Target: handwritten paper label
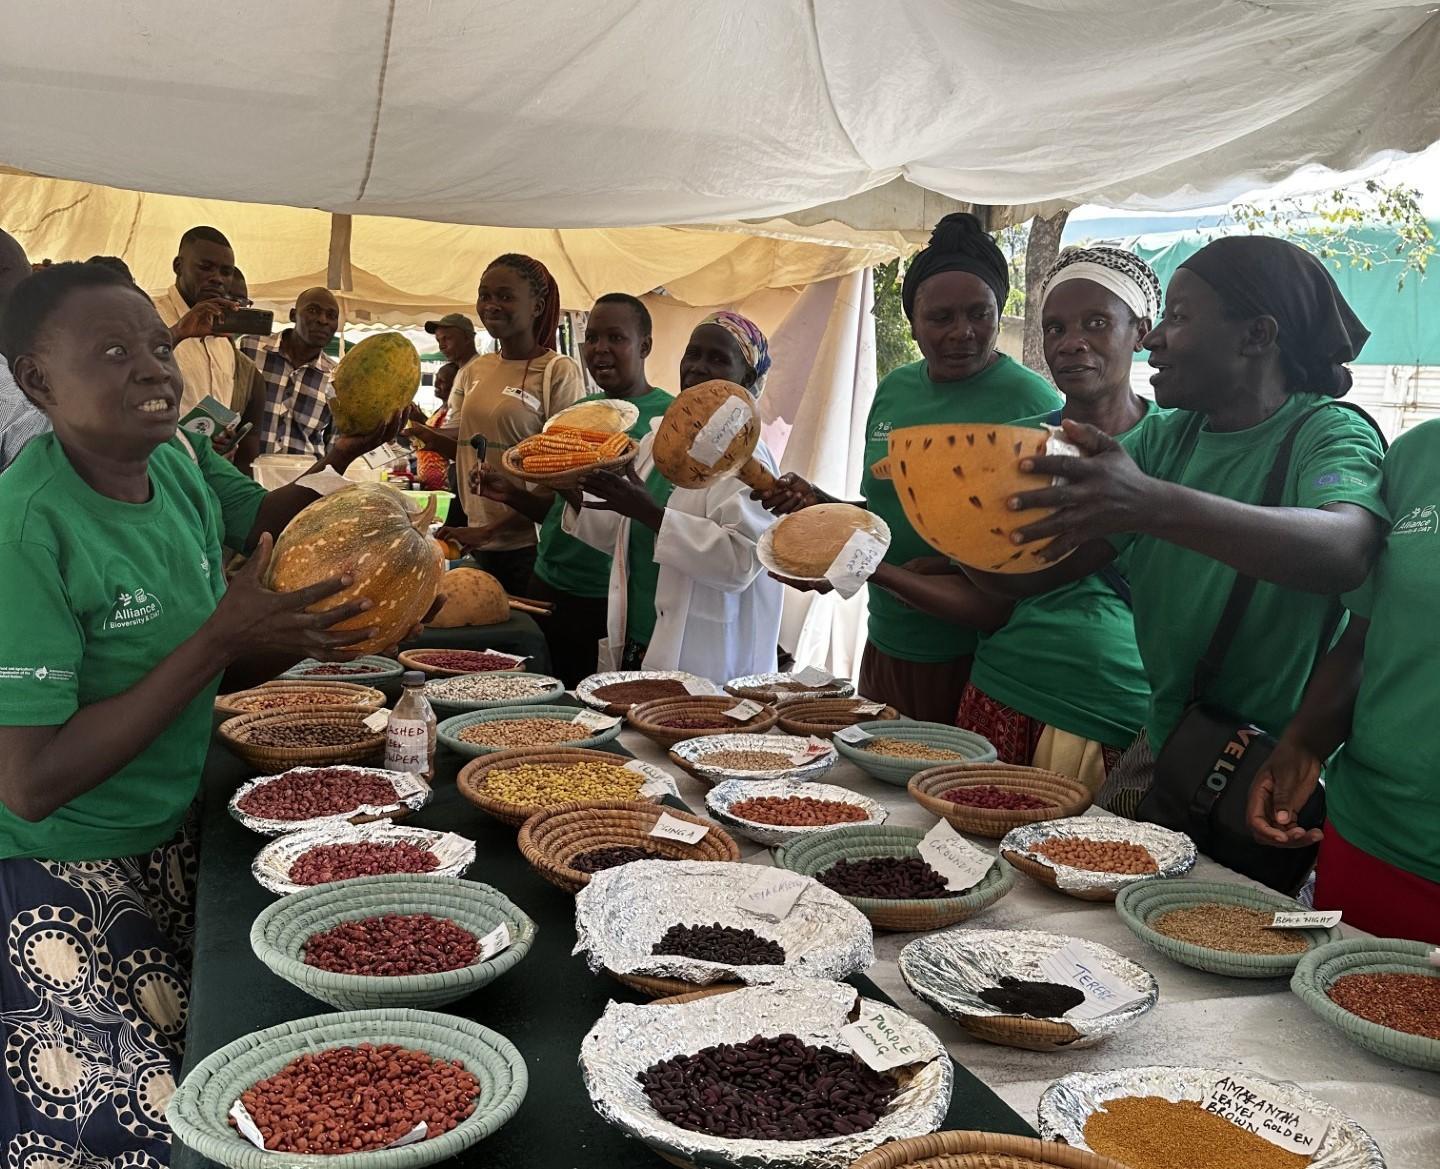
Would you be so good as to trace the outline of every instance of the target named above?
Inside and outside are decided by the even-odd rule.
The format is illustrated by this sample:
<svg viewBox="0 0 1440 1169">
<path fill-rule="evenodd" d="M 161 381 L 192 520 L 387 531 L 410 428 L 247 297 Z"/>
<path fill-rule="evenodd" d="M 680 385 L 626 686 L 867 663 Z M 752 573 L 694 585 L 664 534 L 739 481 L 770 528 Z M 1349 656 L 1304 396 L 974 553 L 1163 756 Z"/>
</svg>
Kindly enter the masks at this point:
<svg viewBox="0 0 1440 1169">
<path fill-rule="evenodd" d="M 791 761 L 798 765 L 808 763 L 830 752 L 832 748 L 828 743 L 812 735 L 807 738 L 804 745 L 793 753 Z"/>
<path fill-rule="evenodd" d="M 1085 1000 L 1068 1011 L 1065 1015 L 1078 1019 L 1096 1018 L 1127 1006 L 1144 998 L 1144 994 L 1135 990 L 1105 969 L 1093 951 L 1081 941 L 1072 940 L 1064 946 L 1044 956 L 1039 963 L 1041 973 L 1046 979 L 1074 987 L 1085 993 Z"/>
<path fill-rule="evenodd" d="M 923 1061 L 926 1057 L 918 1047 L 905 1039 L 901 1022 L 889 1012 L 878 1006 L 863 1011 L 858 1021 L 839 1028 L 838 1037 L 850 1046 L 856 1055 L 872 1069 L 880 1072 Z"/>
<path fill-rule="evenodd" d="M 1436 947 L 1429 952 L 1428 959 L 1429 963 L 1433 966 L 1440 967 L 1440 947 Z"/>
<path fill-rule="evenodd" d="M 532 394 L 520 387 L 509 386 L 502 391 L 503 395 L 518 401 L 524 406 L 538 414 L 541 409 L 541 401 Z"/>
<path fill-rule="evenodd" d="M 1324 1118 L 1297 1109 L 1274 1098 L 1273 1089 L 1263 1083 L 1234 1077 L 1224 1077 L 1215 1083 L 1202 1105 L 1205 1111 L 1221 1116 L 1236 1126 L 1261 1137 L 1270 1143 L 1298 1154 L 1314 1156 L 1330 1126 Z"/>
<path fill-rule="evenodd" d="M 861 700 L 858 705 L 854 708 L 855 713 L 866 714 L 879 714 L 883 712 L 885 708 L 885 704 L 878 702 L 867 700 Z"/>
<path fill-rule="evenodd" d="M 583 710 L 578 712 L 571 721 L 593 733 L 607 730 L 621 722 L 619 717 L 606 715 L 598 711 Z"/>
<path fill-rule="evenodd" d="M 870 733 L 864 730 L 859 725 L 853 725 L 835 732 L 833 737 L 838 740 L 853 745 L 866 741 L 873 737 Z"/>
<path fill-rule="evenodd" d="M 371 731 L 376 733 L 386 730 L 390 719 L 391 711 L 387 709 L 381 709 L 376 711 L 363 720 L 362 725 Z"/>
<path fill-rule="evenodd" d="M 1278 912 L 1274 914 L 1272 920 L 1265 928 L 1279 929 L 1331 928 L 1341 923 L 1342 911 L 1328 911 Z"/>
<path fill-rule="evenodd" d="M 706 680 L 697 678 L 692 678 L 684 681 L 684 688 L 691 696 L 709 696 L 716 694 L 716 689 L 713 684 Z"/>
<path fill-rule="evenodd" d="M 792 680 L 807 686 L 824 687 L 830 686 L 835 680 L 835 676 L 819 667 L 808 666 L 791 673 Z"/>
<path fill-rule="evenodd" d="M 809 878 L 797 873 L 782 869 L 765 869 L 741 898 L 739 904 L 742 909 L 773 922 L 782 921 L 795 905 L 809 882 Z"/>
<path fill-rule="evenodd" d="M 691 844 L 698 842 L 708 833 L 708 826 L 678 819 L 663 811 L 648 834 L 653 837 Z"/>
<path fill-rule="evenodd" d="M 385 443 L 371 451 L 366 453 L 361 456 L 363 462 L 372 470 L 381 470 L 408 459 L 409 451 L 392 443 Z"/>
<path fill-rule="evenodd" d="M 850 536 L 824 575 L 839 596 L 846 599 L 854 596 L 874 572 L 888 548 L 888 544 L 873 533 L 858 529 Z"/>
<path fill-rule="evenodd" d="M 637 795 L 647 799 L 657 799 L 674 792 L 673 782 L 668 774 L 661 770 L 639 760 L 632 760 L 622 765 L 623 769 L 637 774 L 645 778 Z"/>
<path fill-rule="evenodd" d="M 738 722 L 744 722 L 750 720 L 762 712 L 763 707 L 760 703 L 747 699 L 742 701 L 735 706 L 724 711 L 725 716 Z"/>
<path fill-rule="evenodd" d="M 480 940 L 480 957 L 482 961 L 490 959 L 505 950 L 511 945 L 513 940 L 507 923 L 501 922 L 495 929 L 483 936 Z"/>
<path fill-rule="evenodd" d="M 731 443 L 753 417 L 753 408 L 750 402 L 732 394 L 711 416 L 692 440 L 690 451 L 691 456 L 706 467 L 713 467 L 726 453 Z"/>
<path fill-rule="evenodd" d="M 529 660 L 527 656 L 519 656 L 500 651 L 490 648 L 486 648 L 483 653 L 510 660 L 511 664 L 511 668 L 517 667 L 526 661 Z"/>
<path fill-rule="evenodd" d="M 304 476 L 295 481 L 296 485 L 304 487 L 323 497 L 353 485 L 350 480 L 328 467 L 318 472 Z"/>
<path fill-rule="evenodd" d="M 265 1150 L 264 1139 L 254 1121 L 241 1101 L 236 1099 L 228 1114 L 235 1120 L 237 1130 L 258 1149 Z M 384 1147 L 388 1149 L 398 1148 L 424 1140 L 428 1135 L 428 1125 L 422 1120 L 411 1131 Z"/>
<path fill-rule="evenodd" d="M 924 837 L 918 847 L 921 858 L 946 879 L 946 888 L 956 893 L 971 889 L 983 879 L 995 863 L 995 857 L 961 837 L 948 822 L 942 819 Z"/>
</svg>

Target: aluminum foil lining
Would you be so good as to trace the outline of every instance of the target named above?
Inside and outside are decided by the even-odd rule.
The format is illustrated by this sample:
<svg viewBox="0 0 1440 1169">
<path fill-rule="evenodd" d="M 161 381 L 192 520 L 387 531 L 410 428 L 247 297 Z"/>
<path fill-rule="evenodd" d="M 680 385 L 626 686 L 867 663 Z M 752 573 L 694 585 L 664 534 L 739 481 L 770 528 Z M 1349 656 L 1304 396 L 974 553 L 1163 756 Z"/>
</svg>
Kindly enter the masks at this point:
<svg viewBox="0 0 1440 1169">
<path fill-rule="evenodd" d="M 243 784 L 231 797 L 228 807 L 231 816 L 244 826 L 260 834 L 274 836 L 326 826 L 334 822 L 348 823 L 355 817 L 382 817 L 420 809 L 429 801 L 434 793 L 421 776 L 410 773 L 344 765 L 324 768 L 298 767 L 280 774 L 256 778 Z M 337 767 L 362 775 L 382 778 L 393 786 L 396 796 L 395 801 L 384 806 L 358 804 L 351 810 L 333 815 L 302 820 L 276 820 L 257 817 L 243 811 L 238 804 L 253 790 L 287 776 L 333 770 Z"/>
<path fill-rule="evenodd" d="M 261 885 L 272 892 L 283 895 L 312 887 L 293 883 L 289 877 L 290 869 L 296 859 L 310 849 L 319 845 L 369 842 L 386 844 L 404 842 L 433 851 L 441 863 L 431 874 L 460 877 L 475 860 L 476 846 L 473 841 L 455 834 L 383 822 L 354 826 L 344 821 L 328 821 L 319 827 L 280 836 L 263 847 L 252 863 L 252 873 Z"/>
<path fill-rule="evenodd" d="M 594 709 L 601 710 L 612 704 L 595 697 L 594 691 L 605 686 L 630 681 L 672 679 L 686 684 L 692 695 L 721 695 L 722 689 L 710 680 L 682 671 L 614 671 L 594 674 L 581 681 L 574 689 L 575 698 Z"/>
<path fill-rule="evenodd" d="M 888 818 L 888 811 L 878 801 L 839 786 L 815 783 L 801 785 L 789 780 L 730 780 L 718 785 L 709 792 L 706 799 L 708 810 L 727 828 L 759 843 L 769 846 L 781 845 L 841 827 L 853 827 L 862 823 L 880 825 Z M 862 808 L 867 814 L 868 820 L 818 826 L 793 826 L 768 824 L 735 816 L 730 809 L 734 804 L 753 798 L 766 796 L 784 797 L 793 796 L 850 804 Z"/>
<path fill-rule="evenodd" d="M 1038 1106 L 1038 1126 L 1042 1139 L 1062 1140 L 1081 1149 L 1090 1150 L 1084 1139 L 1084 1124 L 1091 1114 L 1102 1109 L 1106 1101 L 1135 1096 L 1158 1096 L 1174 1102 L 1205 1100 L 1216 1082 L 1229 1075 L 1260 1082 L 1274 1092 L 1274 1098 L 1289 1107 L 1325 1118 L 1331 1124 L 1308 1169 L 1384 1169 L 1385 1161 L 1376 1142 L 1363 1128 L 1331 1105 L 1294 1084 L 1271 1080 L 1242 1069 L 1228 1071 L 1188 1067 L 1147 1066 L 1104 1072 L 1078 1072 L 1062 1077 L 1045 1089 Z"/>
<path fill-rule="evenodd" d="M 905 945 L 897 961 L 903 981 L 917 997 L 947 1016 L 1004 1017 L 1008 1015 L 979 997 L 980 990 L 996 986 L 1003 975 L 1025 980 L 1047 980 L 1040 968 L 1041 959 L 1076 938 L 1041 931 L 965 929 L 925 935 Z M 1108 972 L 1136 991 L 1145 993 L 1145 999 L 1096 1018 L 1084 1019 L 1059 1016 L 1050 1020 L 1071 1026 L 1081 1036 L 1066 1049 L 1090 1047 L 1128 1027 L 1156 1005 L 1159 983 L 1147 970 L 1114 951 L 1087 939 L 1084 943 Z"/>
<path fill-rule="evenodd" d="M 1114 817 L 1078 816 L 1023 825 L 1008 832 L 1001 841 L 1000 852 L 1013 851 L 1054 870 L 1058 888 L 1070 891 L 1117 891 L 1140 880 L 1183 876 L 1193 868 L 1197 859 L 1196 847 L 1187 835 L 1153 824 Z M 1157 861 L 1158 873 L 1141 875 L 1098 872 L 1059 864 L 1032 850 L 1039 842 L 1056 837 L 1069 837 L 1096 840 L 1126 841 L 1145 847 Z"/>
<path fill-rule="evenodd" d="M 596 1110 L 605 1120 L 669 1155 L 702 1165 L 750 1169 L 845 1169 L 857 1158 L 887 1141 L 925 1135 L 938 1129 L 944 1122 L 953 1086 L 953 1066 L 943 1045 L 928 1028 L 894 1008 L 884 1008 L 901 1024 L 903 1038 L 925 1054 L 925 1062 L 906 1069 L 915 1073 L 876 1125 L 861 1134 L 800 1141 L 726 1139 L 683 1129 L 659 1117 L 636 1080 L 637 1074 L 656 1062 L 723 1042 L 744 1042 L 758 1035 L 794 1034 L 804 1042 L 851 1050 L 838 1033 L 857 1009 L 884 1006 L 859 997 L 851 987 L 833 983 L 791 981 L 711 996 L 685 1004 L 626 1005 L 612 1002 L 581 1044 L 580 1067 Z"/>
<path fill-rule="evenodd" d="M 855 695 L 855 685 L 847 679 L 837 677 L 829 684 L 811 686 L 798 690 L 774 690 L 775 685 L 795 682 L 793 674 L 782 672 L 765 673 L 738 677 L 727 682 L 725 687 L 728 692 L 745 692 L 744 697 L 755 697 L 767 701 L 788 701 L 792 699 L 808 699 L 832 697 L 845 698 Z"/>
<path fill-rule="evenodd" d="M 810 879 L 797 902 L 781 922 L 772 922 L 740 907 L 739 901 L 767 869 L 742 862 L 639 861 L 598 872 L 576 896 L 576 954 L 584 954 L 592 970 L 670 978 L 701 985 L 724 981 L 760 984 L 790 978 L 838 980 L 870 966 L 875 960 L 871 923 L 844 898 Z M 715 924 L 746 928 L 785 947 L 785 964 L 731 965 L 684 957 L 652 955 L 652 947 L 671 925 Z"/>
<path fill-rule="evenodd" d="M 794 756 L 806 749 L 810 740 L 803 737 L 781 734 L 727 734 L 702 736 L 681 741 L 670 748 L 671 754 L 691 768 L 698 774 L 714 783 L 730 780 L 787 780 L 793 784 L 809 782 L 821 778 L 834 766 L 839 756 L 832 745 L 826 743 L 826 751 L 810 761 L 779 770 L 749 771 L 707 765 L 703 762 L 705 755 L 723 751 L 761 751 Z"/>
</svg>

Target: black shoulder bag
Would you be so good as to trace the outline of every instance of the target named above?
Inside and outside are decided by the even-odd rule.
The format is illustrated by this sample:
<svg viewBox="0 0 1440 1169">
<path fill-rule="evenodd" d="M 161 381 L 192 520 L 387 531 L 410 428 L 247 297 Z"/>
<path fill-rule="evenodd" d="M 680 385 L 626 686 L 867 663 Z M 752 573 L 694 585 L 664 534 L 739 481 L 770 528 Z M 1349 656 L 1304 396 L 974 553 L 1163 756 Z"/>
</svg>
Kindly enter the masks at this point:
<svg viewBox="0 0 1440 1169">
<path fill-rule="evenodd" d="M 1155 759 L 1153 782 L 1138 806 L 1136 818 L 1187 833 L 1200 851 L 1221 864 L 1287 894 L 1298 889 L 1313 866 L 1318 846 L 1290 849 L 1261 845 L 1251 835 L 1247 814 L 1250 789 L 1276 744 L 1273 736 L 1244 718 L 1199 700 L 1218 674 L 1256 588 L 1256 578 L 1238 574 L 1209 644 L 1196 669 L 1187 708 Z M 1259 502 L 1263 507 L 1280 505 L 1295 440 L 1304 423 L 1331 404 L 1353 410 L 1375 425 L 1361 409 L 1336 401 L 1306 413 L 1290 428 L 1278 450 Z M 1321 826 L 1325 817 L 1324 787 L 1319 786 L 1298 815 L 1299 824 L 1307 829 Z M 1328 651 L 1343 612 L 1337 597 L 1322 633 L 1315 661 Z"/>
</svg>

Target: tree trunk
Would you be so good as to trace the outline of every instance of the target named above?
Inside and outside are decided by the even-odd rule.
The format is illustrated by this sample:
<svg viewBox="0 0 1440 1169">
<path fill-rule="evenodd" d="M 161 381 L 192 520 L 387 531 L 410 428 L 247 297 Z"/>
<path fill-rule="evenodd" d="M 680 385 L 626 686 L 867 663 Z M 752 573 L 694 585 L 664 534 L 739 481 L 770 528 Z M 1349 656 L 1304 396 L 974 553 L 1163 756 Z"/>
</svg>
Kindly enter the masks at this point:
<svg viewBox="0 0 1440 1169">
<path fill-rule="evenodd" d="M 1049 218 L 1035 217 L 1031 222 L 1025 257 L 1025 272 L 1026 290 L 1023 341 L 1023 363 L 1048 379 L 1050 375 L 1044 356 L 1040 297 L 1045 276 L 1058 257 L 1061 237 L 1069 214 L 1068 208 Z"/>
</svg>

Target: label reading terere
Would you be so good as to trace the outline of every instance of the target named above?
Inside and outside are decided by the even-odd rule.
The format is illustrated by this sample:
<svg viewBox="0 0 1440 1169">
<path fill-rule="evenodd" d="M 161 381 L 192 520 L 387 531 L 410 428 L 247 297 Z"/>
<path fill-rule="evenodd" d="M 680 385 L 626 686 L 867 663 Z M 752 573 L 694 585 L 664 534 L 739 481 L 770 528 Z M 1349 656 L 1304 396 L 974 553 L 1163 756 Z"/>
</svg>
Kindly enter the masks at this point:
<svg viewBox="0 0 1440 1169">
<path fill-rule="evenodd" d="M 1259 1136 L 1274 1145 L 1305 1156 L 1314 1156 L 1330 1126 L 1324 1118 L 1294 1108 L 1275 1099 L 1273 1089 L 1263 1083 L 1229 1076 L 1216 1081 L 1202 1105 L 1205 1111 L 1221 1116 L 1236 1126 Z"/>
<path fill-rule="evenodd" d="M 874 572 L 888 550 L 888 544 L 869 531 L 857 530 L 851 535 L 825 573 L 825 578 L 842 598 L 848 599 L 856 594 Z"/>
<path fill-rule="evenodd" d="M 593 733 L 607 730 L 621 722 L 619 717 L 609 716 L 597 711 L 582 710 L 578 712 L 571 721 Z"/>
<path fill-rule="evenodd" d="M 762 712 L 763 707 L 760 703 L 747 699 L 741 701 L 735 706 L 724 711 L 725 716 L 739 722 L 746 722 Z"/>
<path fill-rule="evenodd" d="M 835 732 L 833 737 L 848 744 L 854 745 L 872 738 L 871 734 L 857 725 L 852 725 Z"/>
<path fill-rule="evenodd" d="M 708 833 L 708 826 L 681 820 L 662 811 L 649 835 L 653 837 L 691 844 L 698 842 Z"/>
<path fill-rule="evenodd" d="M 756 880 L 741 898 L 739 903 L 741 908 L 767 920 L 775 922 L 783 920 L 790 912 L 808 884 L 809 879 L 787 869 L 762 869 Z"/>
<path fill-rule="evenodd" d="M 537 413 L 541 411 L 541 401 L 532 394 L 520 387 L 510 386 L 502 391 L 503 395 L 518 401 L 527 408 Z"/>
<path fill-rule="evenodd" d="M 1074 987 L 1085 994 L 1085 1000 L 1065 1013 L 1068 1017 L 1079 1019 L 1096 1018 L 1122 1008 L 1145 997 L 1143 993 L 1136 991 L 1105 969 L 1094 953 L 1083 942 L 1072 940 L 1058 950 L 1046 954 L 1039 962 L 1040 972 L 1045 979 Z"/>
<path fill-rule="evenodd" d="M 371 731 L 376 733 L 386 730 L 390 717 L 391 712 L 387 709 L 381 709 L 376 711 L 363 720 L 362 725 Z"/>
<path fill-rule="evenodd" d="M 862 1012 L 858 1020 L 839 1029 L 838 1037 L 850 1046 L 858 1057 L 875 1071 L 880 1072 L 923 1061 L 926 1057 L 918 1048 L 904 1039 L 901 1022 L 883 1008 L 874 1007 Z"/>
<path fill-rule="evenodd" d="M 949 823 L 942 819 L 927 834 L 917 847 L 921 858 L 945 878 L 947 890 L 962 892 L 972 888 L 984 878 L 996 860 L 986 851 L 972 844 L 957 833 Z"/>
<path fill-rule="evenodd" d="M 1274 914 L 1272 920 L 1265 928 L 1279 929 L 1331 928 L 1341 923 L 1342 911 L 1335 911 L 1313 911 L 1279 912 Z"/>
</svg>

